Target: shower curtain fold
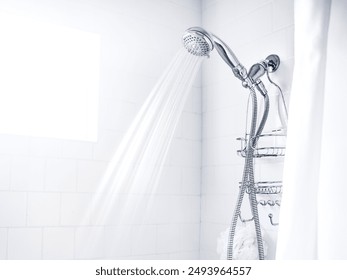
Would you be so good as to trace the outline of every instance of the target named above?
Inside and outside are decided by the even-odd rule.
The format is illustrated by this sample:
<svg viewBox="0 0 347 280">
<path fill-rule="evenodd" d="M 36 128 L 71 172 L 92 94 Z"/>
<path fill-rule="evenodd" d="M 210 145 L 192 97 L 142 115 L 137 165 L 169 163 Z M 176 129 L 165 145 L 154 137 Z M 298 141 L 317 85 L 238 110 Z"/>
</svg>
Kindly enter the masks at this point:
<svg viewBox="0 0 347 280">
<path fill-rule="evenodd" d="M 345 181 L 347 152 L 345 146 L 347 142 L 346 121 L 347 90 L 344 84 L 345 77 L 343 65 L 347 65 L 347 39 L 344 38 L 347 33 L 347 22 L 345 18 L 347 11 L 347 1 L 339 0 L 296 0 L 295 5 L 295 28 L 294 41 L 295 63 L 291 95 L 288 128 L 287 149 L 284 170 L 284 191 L 282 199 L 276 259 L 347 259 L 347 223 L 344 215 L 347 211 L 347 189 Z"/>
</svg>

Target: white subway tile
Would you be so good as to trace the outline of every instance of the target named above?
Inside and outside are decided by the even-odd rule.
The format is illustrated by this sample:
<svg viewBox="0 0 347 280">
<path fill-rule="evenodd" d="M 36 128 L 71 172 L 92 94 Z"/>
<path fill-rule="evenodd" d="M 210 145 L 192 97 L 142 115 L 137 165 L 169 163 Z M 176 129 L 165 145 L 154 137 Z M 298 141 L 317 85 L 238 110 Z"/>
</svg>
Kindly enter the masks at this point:
<svg viewBox="0 0 347 280">
<path fill-rule="evenodd" d="M 190 92 L 187 97 L 183 110 L 183 112 L 192 113 L 196 113 L 193 109 L 194 95 L 196 94 L 193 94 L 197 91 L 197 87 L 192 87 L 191 91 Z"/>
<path fill-rule="evenodd" d="M 274 6 L 273 18 L 274 22 L 274 28 L 275 30 L 281 28 L 295 24 L 294 23 L 294 1 L 290 0 L 275 0 L 273 4 Z"/>
<path fill-rule="evenodd" d="M 240 149 L 238 141 L 236 139 L 236 135 L 232 135 L 234 136 L 230 136 L 221 138 L 217 138 L 215 143 L 216 145 L 216 149 L 215 162 L 217 165 L 234 164 L 239 164 L 243 163 L 243 158 L 242 158 L 238 156 L 236 150 Z"/>
<path fill-rule="evenodd" d="M 157 227 L 154 225 L 134 225 L 132 229 L 132 234 L 131 238 L 132 240 L 131 244 L 132 248 L 131 253 L 132 251 L 132 255 L 138 255 L 155 254 L 156 252 L 157 231 Z"/>
<path fill-rule="evenodd" d="M 202 166 L 208 166 L 215 165 L 215 161 L 217 149 L 216 140 L 214 139 L 207 139 L 202 141 Z"/>
<path fill-rule="evenodd" d="M 2 155 L 0 157 L 0 190 L 8 190 L 10 187 L 10 178 L 11 162 L 11 158 L 10 156 Z"/>
<path fill-rule="evenodd" d="M 90 214 L 89 209 L 91 206 L 91 194 L 76 193 L 78 194 L 62 194 L 61 209 L 61 224 L 66 226 L 81 225 L 87 225 L 90 223 L 90 219 L 89 214 Z"/>
<path fill-rule="evenodd" d="M 93 158 L 96 160 L 110 160 L 115 153 L 122 139 L 123 135 L 122 133 L 110 131 L 101 131 L 98 138 L 98 142 L 93 145 Z"/>
<path fill-rule="evenodd" d="M 201 168 L 202 162 L 202 149 L 201 151 L 202 141 L 200 140 L 198 141 L 192 141 L 192 146 L 193 156 L 192 163 L 191 167 L 197 168 Z"/>
<path fill-rule="evenodd" d="M 221 59 L 218 55 L 211 55 L 210 59 L 204 61 L 202 65 L 202 71 L 201 69 L 202 75 L 201 73 L 202 86 L 204 86 L 223 81 L 227 81 L 231 83 L 236 83 L 236 81 L 230 80 L 234 78 L 231 75 L 231 71 L 225 63 Z M 201 89 L 204 93 L 205 88 Z M 207 105 L 203 103 L 203 108 L 205 108 L 204 105 Z"/>
<path fill-rule="evenodd" d="M 118 258 L 131 255 L 132 238 L 128 238 L 131 236 L 131 226 L 123 226 L 121 227 L 84 227 L 76 229 L 76 244 L 75 246 L 76 250 L 75 257 L 78 259 L 111 259 Z"/>
<path fill-rule="evenodd" d="M 236 201 L 236 197 L 231 195 L 203 195 L 201 198 L 201 222 L 221 223 L 226 224 L 230 222 L 232 218 L 232 214 L 234 210 L 234 206 Z"/>
<path fill-rule="evenodd" d="M 183 251 L 198 251 L 200 246 L 200 223 L 193 223 L 191 224 L 182 224 L 180 225 L 181 231 L 183 234 L 180 244 L 180 250 Z"/>
<path fill-rule="evenodd" d="M 135 210 L 134 204 L 131 203 L 130 198 L 128 199 L 124 198 L 124 195 L 110 194 L 109 193 L 103 194 L 98 193 L 92 196 L 92 200 L 90 210 L 89 208 L 90 213 L 91 225 L 118 225 L 122 223 L 127 222 L 131 223 L 127 214 Z"/>
<path fill-rule="evenodd" d="M 24 155 L 28 155 L 29 151 L 29 138 L 24 136 L 9 135 L 3 134 L 0 137 L 0 154 Z"/>
<path fill-rule="evenodd" d="M 139 110 L 139 106 L 136 104 L 122 101 L 118 99 L 111 98 L 103 100 L 104 105 L 101 105 L 100 118 L 100 129 L 114 130 L 123 132 L 127 131 Z"/>
<path fill-rule="evenodd" d="M 277 162 L 273 163 L 264 163 L 260 165 L 260 173 L 262 180 L 267 181 L 281 181 L 283 177 L 283 163 Z"/>
<path fill-rule="evenodd" d="M 219 259 L 219 256 L 215 250 L 214 251 L 202 250 L 200 252 L 200 260 L 214 260 Z"/>
<path fill-rule="evenodd" d="M 170 146 L 168 154 L 168 162 L 173 165 L 178 166 L 192 166 L 193 160 L 192 141 L 187 140 L 183 139 L 173 139 Z"/>
<path fill-rule="evenodd" d="M 174 219 L 176 219 L 175 215 L 178 215 L 174 212 L 178 204 L 174 205 L 175 202 L 172 195 L 164 195 L 158 196 L 148 197 L 144 199 L 138 198 L 135 205 L 137 206 L 136 210 L 136 215 L 133 215 L 133 223 L 155 224 L 159 224 L 166 223 L 169 221 L 173 222 Z"/>
<path fill-rule="evenodd" d="M 190 168 L 191 167 L 187 167 L 182 169 L 182 179 L 181 194 L 195 195 L 199 195 L 201 190 L 201 171 L 200 167 L 196 167 Z"/>
<path fill-rule="evenodd" d="M 158 185 L 156 192 L 158 194 L 176 194 L 180 193 L 181 189 L 182 181 L 182 169 L 181 167 L 171 166 L 164 166 L 159 180 Z"/>
<path fill-rule="evenodd" d="M 168 216 L 169 214 L 168 220 L 175 223 L 196 223 L 200 221 L 200 196 L 172 196 L 170 198 L 171 202 L 168 206 Z M 179 207 L 176 206 L 179 205 Z"/>
<path fill-rule="evenodd" d="M 215 168 L 214 193 L 217 194 L 232 194 L 237 195 L 239 188 L 239 184 L 242 180 L 244 166 L 240 164 L 241 165 L 230 165 L 216 166 Z"/>
<path fill-rule="evenodd" d="M 140 49 L 136 47 L 136 50 L 140 56 L 141 54 L 141 60 L 134 56 L 129 58 L 128 62 L 129 71 L 130 75 L 137 76 L 142 76 L 152 78 L 159 78 L 164 71 L 166 66 L 161 58 L 163 55 L 156 50 L 154 50 L 145 45 Z M 151 67 L 147 66 L 151 65 Z"/>
<path fill-rule="evenodd" d="M 193 0 L 189 1 L 183 0 L 172 0 L 172 2 L 177 3 L 175 4 L 182 6 L 185 10 L 186 8 L 195 10 L 196 12 L 200 12 L 201 10 L 201 1 L 199 0 Z"/>
<path fill-rule="evenodd" d="M 45 157 L 60 157 L 62 152 L 62 141 L 57 139 L 45 138 L 31 137 L 29 146 L 30 150 L 30 155 L 34 156 Z"/>
<path fill-rule="evenodd" d="M 100 186 L 100 182 L 102 179 L 107 166 L 107 163 L 98 161 L 79 161 L 77 170 L 78 168 L 77 175 L 78 173 L 77 182 L 77 190 L 80 192 L 92 192 L 97 190 Z"/>
<path fill-rule="evenodd" d="M 29 193 L 28 196 L 27 222 L 28 226 L 55 226 L 59 225 L 60 217 L 60 194 L 56 193 Z"/>
<path fill-rule="evenodd" d="M 171 253 L 189 251 L 193 251 L 198 250 L 199 244 L 199 224 L 168 224 L 166 225 L 159 225 L 157 235 L 157 251 L 160 255 L 160 253 Z"/>
<path fill-rule="evenodd" d="M 101 259 L 105 254 L 103 246 L 103 240 L 104 232 L 105 228 L 101 227 L 80 227 L 76 229 L 75 238 L 75 259 Z"/>
<path fill-rule="evenodd" d="M 200 259 L 199 256 L 200 251 L 193 251 L 191 252 L 187 252 L 171 253 L 167 259 L 174 260 L 196 260 Z"/>
<path fill-rule="evenodd" d="M 131 226 L 125 225 L 117 227 L 106 227 L 104 232 L 103 241 L 103 258 L 109 259 L 118 258 L 122 258 L 122 259 L 126 256 L 130 256 L 132 247 L 134 243 L 132 239 L 128 237 L 132 236 L 132 231 Z"/>
<path fill-rule="evenodd" d="M 46 186 L 46 190 L 53 191 L 75 191 L 77 182 L 77 164 L 75 160 L 65 159 L 47 159 L 46 176 L 45 184 Z"/>
<path fill-rule="evenodd" d="M 42 258 L 42 230 L 38 228 L 10 228 L 8 232 L 8 259 L 18 259 L 22 260 L 31 259 L 37 260 Z"/>
<path fill-rule="evenodd" d="M 27 194 L 23 192 L 0 192 L 0 227 L 24 226 L 26 225 L 27 205 Z"/>
<path fill-rule="evenodd" d="M 206 10 L 208 10 L 208 12 L 211 6 L 216 4 L 216 2 L 221 2 L 218 0 L 202 0 L 201 3 L 202 7 L 201 5 L 201 8 L 203 12 Z"/>
<path fill-rule="evenodd" d="M 45 228 L 43 232 L 43 259 L 60 259 L 58 260 L 67 259 L 74 259 L 74 240 L 75 232 L 73 228 Z"/>
<path fill-rule="evenodd" d="M 202 92 L 201 83 L 199 87 L 193 87 L 192 90 L 191 95 L 193 100 L 192 101 L 193 105 L 192 112 L 197 114 L 201 114 L 202 110 Z M 200 72 L 200 76 L 202 75 Z"/>
<path fill-rule="evenodd" d="M 144 255 L 138 256 L 140 255 L 127 256 L 121 259 L 128 260 L 140 260 L 138 259 L 145 260 L 166 260 L 170 259 L 170 254 L 153 254 L 149 255 Z"/>
<path fill-rule="evenodd" d="M 45 159 L 41 158 L 27 157 L 23 157 L 19 156 L 13 158 L 11 176 L 11 188 L 14 190 L 29 190 L 33 191 L 42 190 L 44 187 L 45 165 Z"/>
<path fill-rule="evenodd" d="M 201 116 L 196 114 L 188 113 L 184 113 L 184 111 L 181 117 L 181 118 L 183 126 L 182 127 L 182 133 L 181 137 L 191 140 L 200 140 L 201 138 Z"/>
<path fill-rule="evenodd" d="M 0 228 L 0 260 L 2 260 L 7 259 L 7 253 L 8 235 L 8 228 Z"/>
<path fill-rule="evenodd" d="M 214 192 L 215 178 L 215 167 L 213 166 L 202 166 L 201 171 L 201 194 L 207 194 L 212 193 Z"/>
<path fill-rule="evenodd" d="M 235 102 L 239 102 L 235 97 L 239 91 L 235 91 L 235 84 L 231 82 L 223 81 L 220 82 L 207 85 L 203 88 L 203 98 L 204 108 L 203 112 L 207 112 L 231 106 Z M 225 71 L 228 69 L 224 69 Z"/>
<path fill-rule="evenodd" d="M 241 61 L 245 60 L 238 55 L 240 50 L 242 49 L 241 45 L 251 41 L 255 39 L 260 38 L 272 32 L 273 28 L 273 8 L 272 3 L 268 2 L 268 3 L 254 10 L 250 9 L 251 10 L 247 13 L 235 18 L 232 17 L 230 21 L 225 23 L 221 22 L 221 32 L 224 31 L 222 35 L 218 33 L 219 37 L 220 35 L 226 43 L 231 45 L 233 43 L 231 47 Z M 241 29 L 239 23 L 242 22 L 242 27 Z"/>
<path fill-rule="evenodd" d="M 62 156 L 67 158 L 82 159 L 90 159 L 92 158 L 93 150 L 93 145 L 91 142 L 79 141 L 66 141 L 68 140 L 62 142 Z"/>
<path fill-rule="evenodd" d="M 135 83 L 129 83 L 127 79 L 118 80 L 116 94 L 117 92 L 117 98 L 124 101 L 139 104 L 143 104 L 150 94 L 154 87 L 156 82 L 157 82 L 157 78 L 147 77 L 138 75 L 137 78 L 137 82 Z"/>
<path fill-rule="evenodd" d="M 218 239 L 220 238 L 220 234 L 226 230 L 228 226 L 220 224 L 211 223 L 205 222 L 204 221 L 201 225 L 201 230 L 200 234 L 201 238 L 201 245 L 200 249 L 203 251 L 208 251 L 213 252 L 217 254 L 217 249 Z"/>
<path fill-rule="evenodd" d="M 167 225 L 159 225 L 157 229 L 157 253 L 169 253 L 176 252 L 180 250 L 180 246 L 181 238 L 183 235 L 179 224 L 169 224 Z"/>
</svg>

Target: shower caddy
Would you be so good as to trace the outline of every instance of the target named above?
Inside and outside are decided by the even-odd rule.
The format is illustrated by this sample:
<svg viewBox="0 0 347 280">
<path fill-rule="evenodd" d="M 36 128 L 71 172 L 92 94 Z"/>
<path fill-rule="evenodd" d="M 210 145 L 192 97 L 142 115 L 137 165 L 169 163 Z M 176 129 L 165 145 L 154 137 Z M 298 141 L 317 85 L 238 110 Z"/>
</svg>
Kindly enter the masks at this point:
<svg viewBox="0 0 347 280">
<path fill-rule="evenodd" d="M 273 195 L 277 196 L 276 198 L 267 200 L 263 199 L 257 200 L 257 204 L 263 206 L 268 206 L 272 207 L 277 206 L 281 206 L 281 202 L 278 197 L 282 192 L 282 181 L 255 181 L 253 187 L 256 195 Z M 272 133 L 266 133 L 259 135 L 259 140 L 263 137 L 272 138 L 271 141 L 274 142 L 274 145 L 265 147 L 263 146 L 259 147 L 257 142 L 257 147 L 254 148 L 254 152 L 253 157 L 255 159 L 264 158 L 281 157 L 285 156 L 285 146 L 276 146 L 276 138 L 285 138 L 286 134 L 282 131 L 275 131 Z M 241 148 L 237 150 L 237 154 L 241 157 L 246 158 L 247 137 L 242 137 L 235 139 L 241 142 Z M 271 225 L 276 226 L 279 224 L 274 222 L 272 213 L 269 213 L 268 215 Z M 248 222 L 253 221 L 253 218 L 247 219 L 243 218 L 240 210 L 239 217 L 242 222 Z M 246 188 L 245 193 L 250 194 L 252 186 Z M 242 182 L 239 182 L 239 187 L 242 188 Z"/>
</svg>

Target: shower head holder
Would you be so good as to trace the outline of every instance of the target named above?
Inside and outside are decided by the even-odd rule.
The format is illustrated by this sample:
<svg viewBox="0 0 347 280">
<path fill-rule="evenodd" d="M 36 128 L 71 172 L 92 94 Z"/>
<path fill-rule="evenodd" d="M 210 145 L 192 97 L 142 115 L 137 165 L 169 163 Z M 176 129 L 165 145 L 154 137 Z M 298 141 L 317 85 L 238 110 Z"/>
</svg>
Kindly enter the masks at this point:
<svg viewBox="0 0 347 280">
<path fill-rule="evenodd" d="M 260 62 L 253 65 L 250 69 L 248 73 L 253 82 L 257 82 L 257 80 L 266 73 L 270 73 L 275 72 L 278 68 L 280 64 L 280 59 L 278 55 L 272 54 L 271 54 L 264 60 Z"/>
<path fill-rule="evenodd" d="M 278 55 L 272 54 L 265 59 L 265 61 L 267 65 L 267 71 L 270 73 L 275 72 L 278 68 L 280 64 L 280 59 Z"/>
</svg>

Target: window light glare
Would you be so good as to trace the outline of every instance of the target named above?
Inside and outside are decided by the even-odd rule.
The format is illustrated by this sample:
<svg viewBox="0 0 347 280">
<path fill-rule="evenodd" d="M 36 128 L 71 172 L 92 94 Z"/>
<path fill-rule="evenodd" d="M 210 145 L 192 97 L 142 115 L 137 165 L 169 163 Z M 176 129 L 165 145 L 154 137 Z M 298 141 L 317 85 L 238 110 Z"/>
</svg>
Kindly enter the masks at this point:
<svg viewBox="0 0 347 280">
<path fill-rule="evenodd" d="M 97 34 L 44 22 L 39 22 L 25 17 L 0 13 L 0 133 L 90 141 L 97 141 L 97 126 L 100 58 L 100 36 Z"/>
</svg>

